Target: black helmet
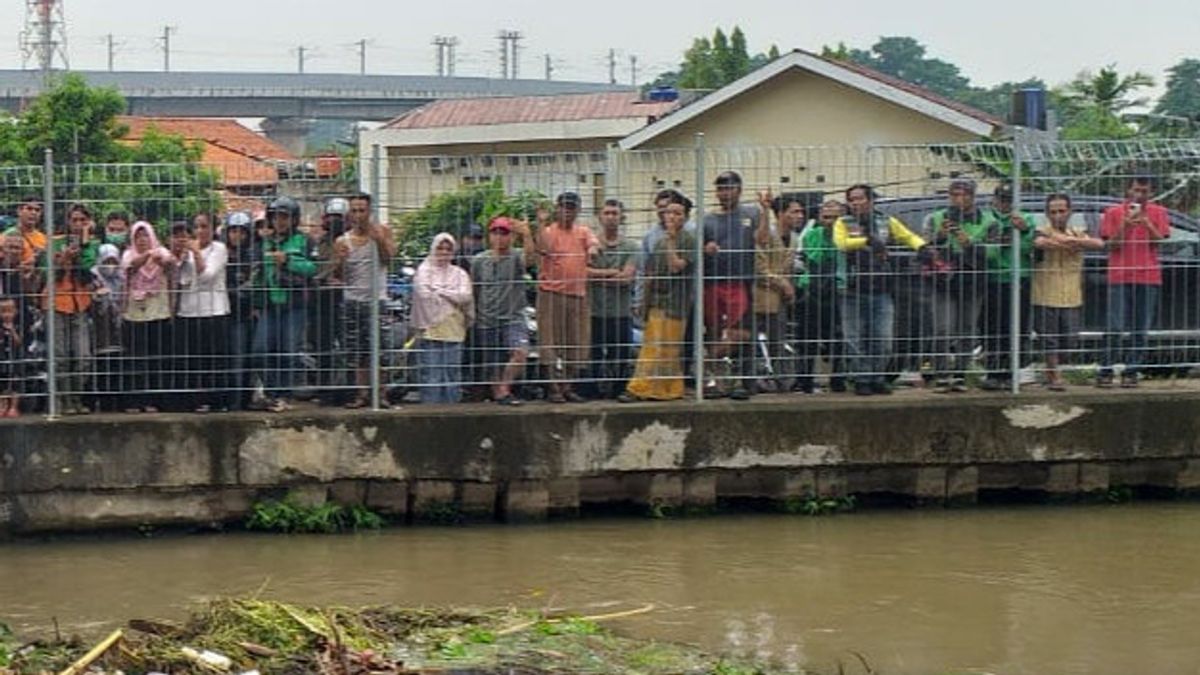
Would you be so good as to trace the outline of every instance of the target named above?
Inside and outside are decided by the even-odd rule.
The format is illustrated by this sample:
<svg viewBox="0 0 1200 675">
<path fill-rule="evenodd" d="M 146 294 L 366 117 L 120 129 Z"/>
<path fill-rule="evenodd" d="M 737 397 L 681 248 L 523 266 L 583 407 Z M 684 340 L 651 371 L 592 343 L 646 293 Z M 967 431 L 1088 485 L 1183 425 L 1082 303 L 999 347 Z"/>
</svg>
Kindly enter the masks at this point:
<svg viewBox="0 0 1200 675">
<path fill-rule="evenodd" d="M 292 227 L 300 225 L 301 209 L 300 205 L 296 200 L 291 197 L 285 196 L 280 196 L 271 201 L 266 210 L 266 216 L 269 222 L 271 221 L 273 214 L 282 212 L 291 215 Z"/>
</svg>

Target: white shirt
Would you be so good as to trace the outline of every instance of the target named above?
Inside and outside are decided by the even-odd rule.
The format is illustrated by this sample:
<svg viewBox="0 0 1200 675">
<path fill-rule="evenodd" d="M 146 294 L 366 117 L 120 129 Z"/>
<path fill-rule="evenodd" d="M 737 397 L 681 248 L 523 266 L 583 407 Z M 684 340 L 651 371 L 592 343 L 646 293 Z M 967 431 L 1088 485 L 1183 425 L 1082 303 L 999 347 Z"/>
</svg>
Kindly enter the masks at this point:
<svg viewBox="0 0 1200 675">
<path fill-rule="evenodd" d="M 225 269 L 228 258 L 227 249 L 223 243 L 214 241 L 200 252 L 204 260 L 204 272 L 197 275 L 193 252 L 189 252 L 184 256 L 180 271 L 180 295 L 178 307 L 178 316 L 188 318 L 196 318 L 228 315 L 230 311 L 230 304 L 226 286 L 226 278 Z"/>
</svg>

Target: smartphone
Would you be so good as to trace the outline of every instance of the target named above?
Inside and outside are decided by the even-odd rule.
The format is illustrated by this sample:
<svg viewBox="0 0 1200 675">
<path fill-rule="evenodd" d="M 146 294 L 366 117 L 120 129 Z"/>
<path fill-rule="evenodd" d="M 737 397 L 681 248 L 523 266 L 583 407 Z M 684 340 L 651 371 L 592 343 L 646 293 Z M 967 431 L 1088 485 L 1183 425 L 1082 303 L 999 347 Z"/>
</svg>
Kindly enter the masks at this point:
<svg viewBox="0 0 1200 675">
<path fill-rule="evenodd" d="M 1140 213 L 1142 209 L 1142 205 L 1136 202 L 1132 202 L 1129 207 L 1129 211 L 1130 215 L 1136 215 Z"/>
<path fill-rule="evenodd" d="M 79 235 L 68 235 L 68 247 L 75 249 L 79 248 L 81 244 L 80 237 Z"/>
</svg>

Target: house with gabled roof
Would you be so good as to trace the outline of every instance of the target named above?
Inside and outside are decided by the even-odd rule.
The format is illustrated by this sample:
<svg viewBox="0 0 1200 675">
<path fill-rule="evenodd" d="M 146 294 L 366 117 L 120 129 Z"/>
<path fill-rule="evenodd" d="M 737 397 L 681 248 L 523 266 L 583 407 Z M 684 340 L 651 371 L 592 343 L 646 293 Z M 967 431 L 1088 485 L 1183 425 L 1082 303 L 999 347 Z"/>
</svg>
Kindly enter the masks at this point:
<svg viewBox="0 0 1200 675">
<path fill-rule="evenodd" d="M 685 106 L 676 101 L 641 101 L 634 93 L 439 101 L 396 118 L 379 130 L 362 134 L 360 152 L 367 157 L 375 145 L 379 148 L 386 192 L 382 199 L 393 211 L 422 206 L 430 195 L 500 176 L 509 190 L 535 188 L 547 193 L 577 188 L 593 208 L 607 195 L 616 195 L 635 207 L 648 205 L 655 191 L 667 186 L 696 191 L 697 135 L 702 134 L 707 182 L 723 169 L 740 171 L 748 186 L 836 192 L 858 181 L 890 184 L 896 193 L 923 193 L 944 177 L 915 154 L 909 157 L 887 149 L 968 143 L 997 136 L 1004 128 L 1003 122 L 986 113 L 862 66 L 796 49 L 736 81 Z"/>
</svg>

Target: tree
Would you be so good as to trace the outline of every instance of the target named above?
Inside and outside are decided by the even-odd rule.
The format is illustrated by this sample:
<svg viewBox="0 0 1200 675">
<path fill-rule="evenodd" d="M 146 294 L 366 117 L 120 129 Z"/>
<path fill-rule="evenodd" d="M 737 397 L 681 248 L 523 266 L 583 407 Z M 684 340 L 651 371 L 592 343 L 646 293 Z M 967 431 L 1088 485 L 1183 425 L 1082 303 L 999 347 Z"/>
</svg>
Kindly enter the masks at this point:
<svg viewBox="0 0 1200 675">
<path fill-rule="evenodd" d="M 1051 94 L 1062 117 L 1061 136 L 1068 140 L 1092 140 L 1128 138 L 1138 134 L 1139 129 L 1125 120 L 1123 114 L 1135 108 L 1147 106 L 1149 98 L 1135 96 L 1139 90 L 1153 86 L 1153 78 L 1141 72 L 1122 75 L 1117 71 L 1115 65 L 1109 65 L 1094 73 L 1085 70 L 1069 83 L 1054 90 Z"/>
<path fill-rule="evenodd" d="M 691 46 L 684 54 L 684 58 L 679 70 L 661 74 L 650 86 L 677 86 L 684 89 L 710 90 L 719 88 L 736 80 L 778 57 L 780 53 L 778 47 L 773 45 L 767 53 L 749 54 L 745 33 L 735 25 L 728 35 L 720 28 L 716 29 L 711 39 L 704 37 L 695 38 Z"/>
<path fill-rule="evenodd" d="M 1189 119 L 1200 123 L 1200 59 L 1187 58 L 1168 69 L 1166 90 L 1155 106 L 1154 112 L 1161 115 L 1170 115 Z"/>
<path fill-rule="evenodd" d="M 955 99 L 1002 119 L 1006 118 L 1011 108 L 1012 96 L 1014 92 L 1024 89 L 1033 88 L 1046 89 L 1046 83 L 1035 76 L 1020 82 L 1005 82 L 989 88 L 972 87 L 959 94 Z"/>
<path fill-rule="evenodd" d="M 56 202 L 86 201 L 96 211 L 123 210 L 162 226 L 171 220 L 188 218 L 202 210 L 220 209 L 219 177 L 215 171 L 199 164 L 202 148 L 182 138 L 149 130 L 137 144 L 122 140 L 129 130 L 116 119 L 126 108 L 126 102 L 115 89 L 90 87 L 82 76 L 69 73 L 39 97 L 18 118 L 0 116 L 0 165 L 9 165 L 0 169 L 0 200 L 11 202 L 30 193 L 40 194 L 43 184 L 42 168 L 45 148 L 54 150 Z"/>
<path fill-rule="evenodd" d="M 821 55 L 839 60 L 848 60 L 874 69 L 883 73 L 926 88 L 934 92 L 954 99 L 969 89 L 969 79 L 962 75 L 958 67 L 946 61 L 926 57 L 926 47 L 912 37 L 891 36 L 881 38 L 867 51 L 859 49 L 848 49 L 840 42 L 836 48 L 825 46 Z"/>
</svg>

